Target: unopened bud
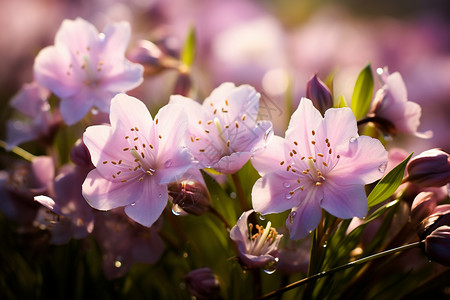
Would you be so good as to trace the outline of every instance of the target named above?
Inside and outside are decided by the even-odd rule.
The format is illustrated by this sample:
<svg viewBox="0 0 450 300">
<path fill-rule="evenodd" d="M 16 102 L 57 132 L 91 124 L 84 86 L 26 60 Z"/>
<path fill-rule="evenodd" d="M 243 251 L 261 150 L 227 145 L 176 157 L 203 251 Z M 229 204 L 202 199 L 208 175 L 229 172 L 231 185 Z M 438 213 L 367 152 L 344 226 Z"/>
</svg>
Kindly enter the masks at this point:
<svg viewBox="0 0 450 300">
<path fill-rule="evenodd" d="M 407 167 L 408 176 L 407 180 L 422 187 L 436 187 L 443 186 L 450 183 L 450 158 L 449 154 L 439 149 L 432 149 L 423 152 L 410 161 Z"/>
<path fill-rule="evenodd" d="M 429 235 L 425 238 L 425 251 L 429 259 L 436 262 L 446 266 L 450 267 L 450 226 L 440 226 Z"/>
<path fill-rule="evenodd" d="M 80 139 L 76 141 L 75 145 L 71 148 L 70 153 L 70 158 L 72 162 L 79 166 L 87 166 L 91 165 L 91 157 L 88 149 L 84 143 L 81 139 Z"/>
<path fill-rule="evenodd" d="M 192 84 L 189 74 L 190 73 L 181 72 L 178 76 L 177 81 L 176 81 L 173 94 L 177 95 L 188 96 L 191 88 Z"/>
<path fill-rule="evenodd" d="M 186 282 L 189 292 L 198 299 L 213 299 L 218 297 L 220 292 L 220 286 L 218 278 L 212 271 L 210 268 L 205 267 L 194 270 L 187 274 L 184 278 Z"/>
<path fill-rule="evenodd" d="M 433 192 L 420 192 L 415 198 L 412 204 L 411 209 L 411 214 L 410 219 L 413 226 L 415 227 L 419 226 L 422 221 L 430 215 L 432 214 L 437 205 L 437 200 Z"/>
<path fill-rule="evenodd" d="M 450 226 L 450 204 L 445 204 L 443 205 L 439 205 L 435 207 L 432 214 L 425 218 L 419 225 L 417 229 L 417 232 L 420 238 L 423 239 L 430 235 L 433 231 L 442 226 Z"/>
<path fill-rule="evenodd" d="M 168 184 L 169 195 L 173 198 L 172 202 L 182 208 L 186 212 L 195 215 L 202 215 L 210 209 L 210 196 L 204 184 L 196 180 L 186 179 L 188 180 L 181 180 Z"/>
<path fill-rule="evenodd" d="M 147 40 L 140 40 L 137 47 L 130 51 L 128 57 L 132 62 L 141 64 L 144 66 L 146 74 L 152 74 L 157 72 L 163 69 L 163 66 L 161 64 L 161 59 L 163 55 L 162 51 L 160 50 L 158 46 L 151 42 Z"/>
<path fill-rule="evenodd" d="M 325 83 L 318 78 L 317 73 L 307 82 L 306 93 L 306 97 L 310 99 L 315 107 L 323 114 L 324 114 L 327 109 L 333 107 L 333 100 L 330 89 L 325 85 Z"/>
</svg>

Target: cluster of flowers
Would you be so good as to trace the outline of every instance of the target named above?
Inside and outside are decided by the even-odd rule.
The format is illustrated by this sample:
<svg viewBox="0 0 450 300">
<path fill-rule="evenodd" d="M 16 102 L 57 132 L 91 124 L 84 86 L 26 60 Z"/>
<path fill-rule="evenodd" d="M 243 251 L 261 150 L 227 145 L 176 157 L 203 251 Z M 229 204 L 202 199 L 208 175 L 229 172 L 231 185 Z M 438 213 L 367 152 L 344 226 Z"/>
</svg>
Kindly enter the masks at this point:
<svg viewBox="0 0 450 300">
<path fill-rule="evenodd" d="M 383 86 L 376 92 L 371 105 L 358 121 L 350 107 L 345 107 L 345 101 L 336 104 L 330 89 L 315 75 L 308 83 L 306 96 L 292 115 L 284 137 L 274 135 L 271 122 L 257 118 L 261 95 L 251 86 L 222 83 L 201 104 L 187 96 L 173 95 L 153 118 L 143 101 L 125 94 L 143 82 L 144 66 L 154 65 L 159 59 L 147 48 L 140 48 L 132 63 L 124 56 L 130 37 L 130 27 L 126 22 L 108 25 L 101 34 L 93 25 L 82 19 L 64 21 L 56 36 L 54 45 L 41 50 L 34 61 L 34 83 L 26 84 L 10 105 L 31 119 L 26 122 L 11 120 L 8 130 L 7 148 L 14 151 L 18 144 L 37 139 L 50 148 L 55 135 L 65 125 L 83 124 L 85 131 L 70 152 L 71 163 L 61 166 L 55 164 L 55 156 L 31 156 L 31 170 L 17 170 L 3 177 L 3 193 L 8 195 L 1 208 L 8 216 L 15 217 L 23 213 L 17 197 L 31 198 L 43 205 L 29 216 L 33 221 L 50 230 L 52 243 L 64 244 L 72 238 L 81 239 L 92 233 L 104 252 L 104 270 L 109 278 L 123 276 L 135 262 L 154 263 L 159 260 L 164 250 L 164 244 L 158 233 L 164 221 L 163 212 L 170 200 L 175 213 L 201 215 L 210 211 L 223 220 L 236 247 L 238 260 L 245 269 L 265 268 L 269 273 L 277 263 L 294 272 L 305 268 L 294 265 L 309 260 L 297 252 L 303 248 L 293 249 L 296 259 L 292 261 L 287 250 L 279 249 L 281 239 L 299 240 L 305 238 L 318 227 L 323 227 L 324 211 L 340 220 L 366 217 L 369 210 L 366 187 L 380 179 L 392 169 L 388 164 L 393 161 L 377 136 L 380 132 L 387 136 L 400 132 L 426 137 L 431 133 L 417 133 L 421 111 L 420 106 L 408 100 L 405 86 L 399 73 L 389 74 L 386 69 L 377 69 Z M 450 180 L 450 159 L 448 153 L 435 149 L 417 156 L 409 162 L 403 188 L 397 190 L 415 199 L 412 205 L 411 223 L 415 224 L 430 259 L 449 265 L 450 229 L 448 204 L 437 204 L 448 197 L 447 185 Z M 210 187 L 205 182 L 205 177 L 223 181 L 223 174 L 232 174 L 243 213 L 232 228 L 210 202 Z M 206 267 L 185 277 L 191 293 L 201 299 L 219 293 L 218 280 Z M 239 183 L 235 174 L 249 162 L 260 175 L 251 189 L 251 209 L 239 189 Z M 285 234 L 279 234 L 270 221 L 260 226 L 254 214 L 264 215 L 288 211 Z M 358 126 L 375 128 L 377 133 L 374 137 L 358 134 Z M 11 186 L 12 180 L 21 176 L 34 179 L 25 187 L 23 181 Z M 126 238 L 130 243 L 119 243 Z"/>
</svg>

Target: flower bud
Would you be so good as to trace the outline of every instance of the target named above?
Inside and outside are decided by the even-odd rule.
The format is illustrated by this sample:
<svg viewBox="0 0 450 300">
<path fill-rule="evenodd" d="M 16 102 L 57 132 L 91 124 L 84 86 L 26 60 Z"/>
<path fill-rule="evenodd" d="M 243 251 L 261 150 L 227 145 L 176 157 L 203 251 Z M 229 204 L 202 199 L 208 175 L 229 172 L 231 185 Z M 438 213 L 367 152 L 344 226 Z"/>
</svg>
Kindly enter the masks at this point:
<svg viewBox="0 0 450 300">
<path fill-rule="evenodd" d="M 70 153 L 70 158 L 72 162 L 79 166 L 90 166 L 91 164 L 91 157 L 88 149 L 84 143 L 81 139 L 78 139 L 73 147 L 71 148 Z"/>
<path fill-rule="evenodd" d="M 192 271 L 187 274 L 184 278 L 186 282 L 189 292 L 198 299 L 213 299 L 219 295 L 220 291 L 220 287 L 218 277 L 214 274 L 210 268 L 204 267 Z"/>
<path fill-rule="evenodd" d="M 318 78 L 317 73 L 307 82 L 306 93 L 306 97 L 310 99 L 313 103 L 313 104 L 323 115 L 327 109 L 333 107 L 333 100 L 330 89 Z"/>
<path fill-rule="evenodd" d="M 420 192 L 415 198 L 412 204 L 411 209 L 411 214 L 410 218 L 412 225 L 416 227 L 419 226 L 422 221 L 430 215 L 432 214 L 437 205 L 437 200 L 433 192 Z"/>
<path fill-rule="evenodd" d="M 425 240 L 425 251 L 427 255 L 430 260 L 435 261 L 443 265 L 450 267 L 450 226 L 440 226 L 429 235 L 427 237 Z"/>
<path fill-rule="evenodd" d="M 137 47 L 132 50 L 129 55 L 129 59 L 133 62 L 142 64 L 144 66 L 146 74 L 153 74 L 164 69 L 161 63 L 161 59 L 164 54 L 162 52 L 157 45 L 147 40 L 140 40 Z"/>
<path fill-rule="evenodd" d="M 417 233 L 421 239 L 427 238 L 425 237 L 430 234 L 439 227 L 444 226 L 450 226 L 450 204 L 445 204 L 443 205 L 439 205 L 435 207 L 432 214 L 425 218 L 419 225 L 417 229 Z"/>
<path fill-rule="evenodd" d="M 408 176 L 407 180 L 422 187 L 437 187 L 447 185 L 450 181 L 450 155 L 439 149 L 431 149 L 421 153 L 410 161 L 407 167 Z"/>
<path fill-rule="evenodd" d="M 200 182 L 196 180 L 188 179 L 184 179 L 186 180 L 181 180 L 168 184 L 169 195 L 173 198 L 172 202 L 182 208 L 186 212 L 195 215 L 201 215 L 206 212 L 210 209 L 210 196 L 205 186 Z"/>
</svg>

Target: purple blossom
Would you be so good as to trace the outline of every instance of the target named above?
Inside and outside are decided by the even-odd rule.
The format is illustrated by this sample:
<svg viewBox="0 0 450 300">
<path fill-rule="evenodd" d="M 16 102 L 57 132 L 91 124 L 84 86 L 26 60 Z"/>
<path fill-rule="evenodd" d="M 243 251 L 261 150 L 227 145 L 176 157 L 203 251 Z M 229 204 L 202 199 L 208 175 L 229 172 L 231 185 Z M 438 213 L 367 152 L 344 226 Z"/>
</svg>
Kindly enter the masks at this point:
<svg viewBox="0 0 450 300">
<path fill-rule="evenodd" d="M 408 175 L 407 180 L 422 187 L 436 187 L 443 186 L 450 183 L 450 155 L 442 150 L 440 149 L 431 149 L 423 152 L 416 156 L 408 163 L 407 168 Z"/>
<path fill-rule="evenodd" d="M 90 151 L 92 162 L 96 168 L 89 173 L 83 185 L 83 195 L 91 206 L 100 210 L 107 210 L 124 206 L 126 214 L 135 221 L 149 228 L 160 216 L 167 203 L 168 197 L 167 184 L 180 178 L 192 166 L 192 157 L 187 148 L 183 146 L 187 123 L 181 106 L 168 105 L 160 109 L 154 120 L 143 102 L 126 94 L 120 94 L 111 99 L 111 110 L 110 119 L 111 125 L 100 125 L 88 127 L 83 136 L 84 142 Z M 177 126 L 173 126 L 173 120 L 177 120 Z"/>
<path fill-rule="evenodd" d="M 407 95 L 407 90 L 401 75 L 397 72 L 389 75 L 386 70 L 380 68 L 376 71 L 380 76 L 384 84 L 382 88 L 377 91 L 373 100 L 371 110 L 371 115 L 380 118 L 384 119 L 394 125 L 395 129 L 394 133 L 399 132 L 413 134 L 419 137 L 425 138 L 429 138 L 432 136 L 432 132 L 419 133 L 417 130 L 420 124 L 421 108 L 419 104 L 408 100 Z"/>
<path fill-rule="evenodd" d="M 14 97 L 11 101 L 10 105 L 23 114 L 25 118 L 10 120 L 7 125 L 7 146 L 9 150 L 22 143 L 36 139 L 40 139 L 49 143 L 51 143 L 53 133 L 55 132 L 55 129 L 61 121 L 61 117 L 58 111 L 51 112 L 48 98 L 50 95 L 50 91 L 40 85 L 36 82 L 31 82 L 33 83 L 24 84 L 19 92 Z"/>
<path fill-rule="evenodd" d="M 263 214 L 278 213 L 289 209 L 293 209 L 286 222 L 292 239 L 298 239 L 307 236 L 317 225 L 321 216 L 321 208 L 340 218 L 364 217 L 368 208 L 364 185 L 380 178 L 387 159 L 387 153 L 382 145 L 378 140 L 365 136 L 358 136 L 356 120 L 350 108 L 328 109 L 323 118 L 318 110 L 314 107 L 309 99 L 303 98 L 300 102 L 299 106 L 292 116 L 284 139 L 275 135 L 264 151 L 256 155 L 252 160 L 253 165 L 262 177 L 256 181 L 252 191 L 253 209 Z"/>
<path fill-rule="evenodd" d="M 210 268 L 204 267 L 193 270 L 188 273 L 184 278 L 187 284 L 188 289 L 191 295 L 195 296 L 198 299 L 213 299 L 217 298 L 220 292 L 220 285 L 218 277 L 216 276 Z"/>
<path fill-rule="evenodd" d="M 70 125 L 75 123 L 82 119 L 89 111 L 94 106 L 105 112 L 109 112 L 111 98 L 118 93 L 130 90 L 138 86 L 142 81 L 143 67 L 138 64 L 134 64 L 127 60 L 124 55 L 130 38 L 130 25 L 125 22 L 109 24 L 100 34 L 94 26 L 80 17 L 75 20 L 64 20 L 55 37 L 55 45 L 44 48 L 35 59 L 34 70 L 35 80 L 42 85 L 50 90 L 61 99 L 60 108 L 62 116 L 65 122 Z"/>
<path fill-rule="evenodd" d="M 93 234 L 103 252 L 103 269 L 105 274 L 108 279 L 118 278 L 126 274 L 135 263 L 156 263 L 162 255 L 164 250 L 164 244 L 158 233 L 161 222 L 156 222 L 152 227 L 148 228 L 134 222 L 125 216 L 123 209 L 118 208 L 107 212 L 97 212 L 95 215 L 95 226 Z"/>
<path fill-rule="evenodd" d="M 248 85 L 242 85 L 237 87 L 232 83 L 223 83 L 211 93 L 209 97 L 205 99 L 202 105 L 191 99 L 178 95 L 172 96 L 170 102 L 183 108 L 189 118 L 188 134 L 189 140 L 187 145 L 191 150 L 195 158 L 199 161 L 202 168 L 212 168 L 221 173 L 235 173 L 245 164 L 264 140 L 272 125 L 270 121 L 256 121 L 259 107 L 260 94 L 252 87 Z"/>
<path fill-rule="evenodd" d="M 425 251 L 429 259 L 430 259 L 448 267 L 450 267 L 450 226 L 445 225 L 439 227 L 426 237 L 425 242 Z"/>
<path fill-rule="evenodd" d="M 270 220 L 267 224 L 265 228 L 257 224 L 248 223 L 248 216 L 255 211 L 250 210 L 243 213 L 238 220 L 235 226 L 230 230 L 230 238 L 238 245 L 239 257 L 241 261 L 246 267 L 251 268 L 267 267 L 277 262 L 278 260 L 278 245 L 283 235 L 278 233 L 271 225 Z M 257 233 L 253 233 L 254 230 Z"/>
</svg>

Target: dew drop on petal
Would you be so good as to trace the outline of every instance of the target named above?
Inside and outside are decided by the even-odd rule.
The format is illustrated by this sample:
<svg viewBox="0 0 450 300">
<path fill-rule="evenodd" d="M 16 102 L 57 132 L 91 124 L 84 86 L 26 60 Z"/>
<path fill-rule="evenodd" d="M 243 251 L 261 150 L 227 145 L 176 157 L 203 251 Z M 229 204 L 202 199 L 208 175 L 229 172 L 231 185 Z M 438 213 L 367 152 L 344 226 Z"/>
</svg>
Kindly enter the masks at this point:
<svg viewBox="0 0 450 300">
<path fill-rule="evenodd" d="M 353 136 L 350 140 L 350 143 L 354 143 L 356 140 L 355 136 L 354 138 Z"/>
<path fill-rule="evenodd" d="M 134 202 L 133 202 L 129 205 L 134 206 L 137 204 Z"/>
<path fill-rule="evenodd" d="M 289 192 L 288 191 L 285 195 L 285 198 L 288 200 L 292 198 L 292 194 Z"/>
<path fill-rule="evenodd" d="M 289 182 L 284 182 L 283 185 L 285 188 L 289 188 L 291 186 Z"/>
<path fill-rule="evenodd" d="M 378 170 L 383 173 L 386 171 L 387 163 L 388 162 L 384 163 L 378 167 Z"/>
<path fill-rule="evenodd" d="M 272 274 L 276 271 L 278 259 L 277 257 L 274 261 L 269 262 L 265 265 L 264 265 L 263 269 L 266 274 Z"/>
<path fill-rule="evenodd" d="M 265 221 L 265 217 L 260 213 L 257 213 L 258 217 L 261 221 Z"/>
<path fill-rule="evenodd" d="M 103 33 L 99 33 L 99 35 L 98 36 L 101 41 L 105 40 L 105 34 Z"/>
<path fill-rule="evenodd" d="M 182 212 L 183 211 L 181 207 L 177 204 L 173 204 L 172 206 L 172 210 L 171 208 L 173 214 L 177 216 L 179 216 Z"/>
<path fill-rule="evenodd" d="M 265 131 L 264 136 L 264 143 L 267 144 L 273 135 L 273 131 L 272 128 L 269 128 L 269 129 Z"/>
<path fill-rule="evenodd" d="M 97 115 L 99 112 L 100 111 L 96 108 L 92 108 L 91 111 L 92 115 Z"/>
<path fill-rule="evenodd" d="M 164 167 L 167 168 L 169 168 L 172 164 L 172 160 L 168 159 L 170 160 L 168 160 L 164 163 Z"/>
<path fill-rule="evenodd" d="M 294 211 L 290 213 L 288 217 L 289 222 L 292 226 L 295 217 L 297 213 L 295 212 L 297 211 Z"/>
</svg>

